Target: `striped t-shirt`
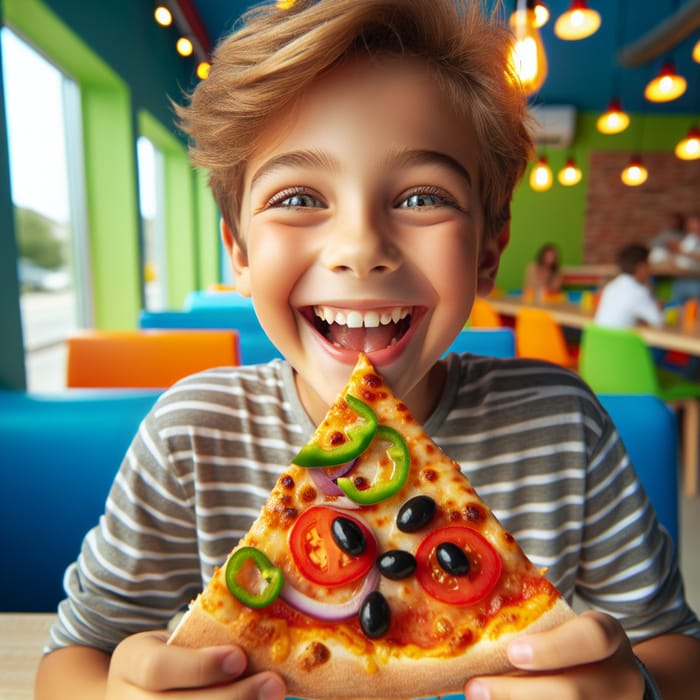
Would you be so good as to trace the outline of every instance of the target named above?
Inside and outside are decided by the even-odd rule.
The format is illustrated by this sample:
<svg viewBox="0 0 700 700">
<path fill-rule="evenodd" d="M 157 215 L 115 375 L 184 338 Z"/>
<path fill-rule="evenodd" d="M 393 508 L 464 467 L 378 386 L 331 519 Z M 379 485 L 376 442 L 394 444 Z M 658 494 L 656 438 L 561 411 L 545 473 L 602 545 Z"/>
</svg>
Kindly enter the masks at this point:
<svg viewBox="0 0 700 700">
<path fill-rule="evenodd" d="M 671 538 L 659 525 L 630 464 L 621 441 L 600 404 L 576 375 L 554 366 L 529 360 L 499 360 L 467 355 L 449 355 L 446 385 L 441 400 L 425 425 L 426 431 L 463 469 L 479 493 L 537 566 L 547 568 L 547 575 L 570 601 L 575 594 L 586 603 L 619 618 L 633 642 L 671 631 L 700 637 L 700 624 L 685 602 Z M 270 364 L 213 370 L 188 377 L 163 394 L 141 426 L 121 466 L 99 524 L 86 535 L 78 561 L 68 568 L 64 581 L 68 597 L 60 604 L 58 622 L 52 627 L 50 650 L 77 643 L 111 652 L 125 635 L 163 626 L 196 595 L 257 516 L 274 483 L 315 429 L 298 399 L 290 366 L 278 359 Z"/>
</svg>

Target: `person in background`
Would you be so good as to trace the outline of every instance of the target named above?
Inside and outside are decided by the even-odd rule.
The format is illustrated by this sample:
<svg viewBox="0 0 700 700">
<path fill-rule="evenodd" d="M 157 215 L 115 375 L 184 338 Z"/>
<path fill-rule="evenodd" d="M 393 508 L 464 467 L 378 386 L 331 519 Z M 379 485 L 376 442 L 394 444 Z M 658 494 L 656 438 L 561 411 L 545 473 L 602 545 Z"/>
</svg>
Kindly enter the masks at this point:
<svg viewBox="0 0 700 700">
<path fill-rule="evenodd" d="M 546 243 L 539 250 L 534 260 L 529 263 L 526 269 L 523 291 L 539 299 L 548 294 L 555 294 L 561 292 L 562 278 L 560 270 L 560 259 L 558 247 L 551 243 Z"/>
<path fill-rule="evenodd" d="M 649 249 L 643 244 L 630 244 L 621 249 L 616 257 L 620 273 L 603 288 L 594 319 L 596 324 L 609 327 L 626 328 L 642 325 L 663 326 L 663 316 L 660 303 L 655 299 L 649 286 L 650 276 Z"/>
<path fill-rule="evenodd" d="M 650 250 L 649 260 L 651 264 L 662 264 L 673 263 L 674 253 L 683 238 L 685 234 L 685 218 L 683 214 L 679 212 L 672 212 L 668 217 L 667 224 L 664 229 L 650 239 L 648 243 Z"/>
<path fill-rule="evenodd" d="M 691 299 L 700 300 L 700 213 L 694 212 L 687 216 L 685 226 L 685 234 L 682 238 L 674 247 L 675 253 L 675 265 L 689 271 L 687 275 L 679 276 L 674 279 L 672 290 L 672 302 L 678 304 L 682 304 Z"/>
</svg>

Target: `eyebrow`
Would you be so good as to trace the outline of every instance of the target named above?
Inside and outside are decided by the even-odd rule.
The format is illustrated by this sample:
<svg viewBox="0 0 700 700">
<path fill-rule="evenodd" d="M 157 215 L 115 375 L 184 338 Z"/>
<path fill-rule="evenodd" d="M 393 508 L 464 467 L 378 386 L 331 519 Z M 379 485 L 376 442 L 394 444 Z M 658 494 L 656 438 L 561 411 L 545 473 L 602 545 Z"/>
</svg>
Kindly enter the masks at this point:
<svg viewBox="0 0 700 700">
<path fill-rule="evenodd" d="M 251 181 L 251 189 L 261 179 L 270 173 L 277 169 L 288 167 L 309 167 L 329 169 L 334 169 L 338 167 L 338 163 L 334 159 L 319 151 L 311 150 L 285 152 L 284 153 L 272 158 L 261 165 L 252 176 Z"/>
<path fill-rule="evenodd" d="M 390 154 L 388 160 L 395 159 L 399 164 L 407 166 L 429 164 L 437 164 L 448 168 L 467 181 L 470 186 L 472 185 L 472 178 L 470 172 L 457 160 L 451 156 L 438 151 L 417 149 L 419 150 L 413 150 L 399 151 L 394 154 Z"/>
</svg>

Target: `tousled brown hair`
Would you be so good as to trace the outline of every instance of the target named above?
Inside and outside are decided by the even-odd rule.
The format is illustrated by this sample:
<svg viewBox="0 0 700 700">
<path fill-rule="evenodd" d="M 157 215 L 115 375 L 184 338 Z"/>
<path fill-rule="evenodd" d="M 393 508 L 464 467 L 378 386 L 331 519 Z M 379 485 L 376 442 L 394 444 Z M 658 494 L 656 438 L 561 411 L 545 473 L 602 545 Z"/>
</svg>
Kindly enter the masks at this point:
<svg viewBox="0 0 700 700">
<path fill-rule="evenodd" d="M 493 237 L 508 220 L 512 193 L 532 154 L 532 142 L 527 123 L 526 100 L 509 61 L 512 36 L 495 10 L 488 14 L 479 0 L 298 0 L 290 10 L 279 9 L 273 3 L 247 11 L 238 29 L 220 42 L 215 51 L 209 77 L 197 85 L 186 106 L 175 105 L 180 127 L 190 138 L 190 152 L 193 165 L 208 169 L 212 193 L 226 222 L 236 233 L 246 163 L 255 151 L 269 119 L 287 109 L 318 76 L 349 57 L 363 53 L 368 55 L 395 54 L 417 57 L 429 63 L 457 111 L 475 131 L 481 179 L 480 200 L 484 210 L 484 235 Z"/>
</svg>

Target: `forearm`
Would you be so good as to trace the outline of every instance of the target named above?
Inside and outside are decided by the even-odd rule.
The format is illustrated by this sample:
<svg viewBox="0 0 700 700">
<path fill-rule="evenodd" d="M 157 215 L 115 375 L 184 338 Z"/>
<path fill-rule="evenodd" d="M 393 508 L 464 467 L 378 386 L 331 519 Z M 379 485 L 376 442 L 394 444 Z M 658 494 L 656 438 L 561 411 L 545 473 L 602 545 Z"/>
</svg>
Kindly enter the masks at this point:
<svg viewBox="0 0 700 700">
<path fill-rule="evenodd" d="M 640 643 L 634 647 L 634 652 L 647 667 L 657 684 L 664 700 L 693 700 L 697 698 L 698 688 L 700 684 L 700 640 L 682 635 L 671 634 L 662 636 Z"/>
<path fill-rule="evenodd" d="M 97 700 L 105 697 L 109 659 L 108 655 L 98 650 L 82 646 L 74 646 L 55 651 L 43 657 L 39 666 L 35 687 L 35 700 L 64 700 L 68 697 L 72 700 Z"/>
</svg>

